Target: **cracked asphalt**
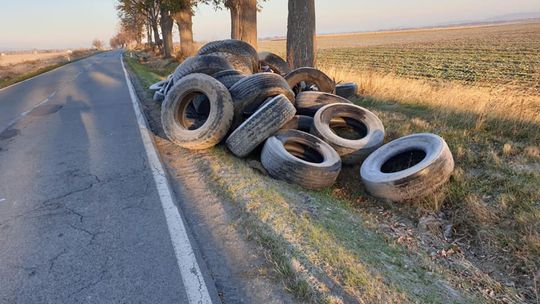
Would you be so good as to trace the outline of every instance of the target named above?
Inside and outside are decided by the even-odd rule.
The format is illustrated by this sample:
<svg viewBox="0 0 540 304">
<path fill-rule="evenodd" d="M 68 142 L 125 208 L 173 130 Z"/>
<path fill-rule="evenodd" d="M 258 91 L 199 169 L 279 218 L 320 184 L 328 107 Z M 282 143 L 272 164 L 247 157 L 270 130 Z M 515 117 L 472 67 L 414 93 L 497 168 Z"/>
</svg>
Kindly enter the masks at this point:
<svg viewBox="0 0 540 304">
<path fill-rule="evenodd" d="M 121 51 L 100 54 L 71 64 L 31 80 L 0 91 L 0 303 L 186 303 L 187 301 L 162 208 L 140 135 L 120 61 Z"/>
</svg>

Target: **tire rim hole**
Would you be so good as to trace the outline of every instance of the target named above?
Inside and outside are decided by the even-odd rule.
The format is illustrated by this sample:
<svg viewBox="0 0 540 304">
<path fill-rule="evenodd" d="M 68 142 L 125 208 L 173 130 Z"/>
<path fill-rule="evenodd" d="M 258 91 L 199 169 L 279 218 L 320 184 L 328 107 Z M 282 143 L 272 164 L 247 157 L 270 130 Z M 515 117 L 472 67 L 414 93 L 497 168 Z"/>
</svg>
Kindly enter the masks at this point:
<svg viewBox="0 0 540 304">
<path fill-rule="evenodd" d="M 317 84 L 305 81 L 300 81 L 295 87 L 294 85 L 293 92 L 296 94 L 306 91 L 320 91 L 319 86 L 318 88 Z"/>
<path fill-rule="evenodd" d="M 324 156 L 316 150 L 304 144 L 297 142 L 293 142 L 289 141 L 284 144 L 285 150 L 295 157 L 310 163 L 322 163 L 324 160 Z"/>
<path fill-rule="evenodd" d="M 405 170 L 414 166 L 421 162 L 426 156 L 426 154 L 423 150 L 417 149 L 411 149 L 413 150 L 408 150 L 400 153 L 394 156 L 389 159 L 383 164 L 381 168 L 381 172 L 386 173 L 393 173 Z"/>
<path fill-rule="evenodd" d="M 177 115 L 177 121 L 185 128 L 189 130 L 196 130 L 203 126 L 208 119 L 210 111 L 210 103 L 208 99 L 204 94 L 196 92 L 197 93 L 192 93 L 185 97 L 181 103 Z"/>
<path fill-rule="evenodd" d="M 367 136 L 368 132 L 367 126 L 363 123 L 354 119 L 350 118 L 342 117 L 337 117 L 330 122 L 329 126 L 333 133 L 342 138 L 350 140 L 359 140 Z"/>
</svg>

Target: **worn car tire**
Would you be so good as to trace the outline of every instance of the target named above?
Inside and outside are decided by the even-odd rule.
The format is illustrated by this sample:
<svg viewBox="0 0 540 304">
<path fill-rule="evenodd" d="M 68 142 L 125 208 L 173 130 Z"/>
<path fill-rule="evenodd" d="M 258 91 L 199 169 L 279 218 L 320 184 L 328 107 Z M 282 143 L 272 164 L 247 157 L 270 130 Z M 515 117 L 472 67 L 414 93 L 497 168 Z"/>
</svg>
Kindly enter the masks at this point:
<svg viewBox="0 0 540 304">
<path fill-rule="evenodd" d="M 218 56 L 208 55 L 202 56 L 193 56 L 188 58 L 181 63 L 176 69 L 173 74 L 173 78 L 172 78 L 175 82 L 187 75 L 194 73 L 200 73 L 204 74 L 211 75 L 223 70 L 233 69 L 233 67 L 226 58 Z"/>
<path fill-rule="evenodd" d="M 438 135 L 427 133 L 421 133 L 403 137 L 390 142 L 381 147 L 369 156 L 361 166 L 360 174 L 366 190 L 371 195 L 380 199 L 396 202 L 410 201 L 416 199 L 420 199 L 434 192 L 448 180 L 454 168 L 454 160 L 446 142 Z"/>
<path fill-rule="evenodd" d="M 251 152 L 260 144 L 277 131 L 287 122 L 294 117 L 296 110 L 286 96 L 282 95 L 278 95 L 270 100 L 263 106 L 261 107 L 237 128 L 228 138 L 226 142 L 227 146 L 232 153 L 239 157 L 245 157 Z"/>
<path fill-rule="evenodd" d="M 190 149 L 205 149 L 213 146 L 220 142 L 227 133 L 231 124 L 234 111 L 234 107 L 228 90 L 219 82 L 208 75 L 195 73 L 184 77 L 175 84 L 168 93 L 162 106 L 161 115 L 163 128 L 168 138 L 174 143 L 182 147 Z M 193 98 L 203 93 L 208 99 L 210 104 L 210 109 L 208 117 L 204 123 L 193 131 L 188 124 L 187 112 L 191 105 Z"/>
<path fill-rule="evenodd" d="M 302 83 L 307 85 L 311 84 L 316 86 L 318 91 L 330 93 L 334 93 L 336 84 L 333 80 L 324 73 L 316 68 L 307 67 L 303 67 L 294 70 L 290 72 L 284 76 L 288 83 L 291 88 L 296 93 L 307 90 L 313 90 L 308 87 L 306 88 L 302 88 Z"/>
<path fill-rule="evenodd" d="M 335 89 L 336 95 L 340 96 L 347 99 L 356 96 L 358 89 L 358 85 L 355 83 L 344 83 L 340 84 L 337 84 Z"/>
<path fill-rule="evenodd" d="M 260 73 L 247 76 L 238 82 L 230 88 L 230 91 L 234 104 L 235 111 L 233 123 L 233 127 L 240 125 L 244 118 L 244 112 L 253 113 L 267 98 L 282 94 L 286 96 L 289 101 L 294 105 L 294 94 L 282 76 L 272 73 Z"/>
<path fill-rule="evenodd" d="M 161 91 L 164 97 L 165 97 L 174 84 L 174 76 L 172 76 L 166 84 L 160 89 L 160 93 Z"/>
<path fill-rule="evenodd" d="M 199 55 L 208 55 L 216 53 L 229 59 L 237 64 L 239 60 L 245 63 L 249 67 L 249 74 L 253 73 L 258 71 L 258 56 L 257 52 L 250 44 L 240 40 L 230 39 L 215 41 L 208 43 L 200 48 L 198 52 Z"/>
<path fill-rule="evenodd" d="M 310 132 L 313 122 L 313 118 L 309 116 L 301 115 L 296 115 L 284 125 L 281 128 L 281 130 L 285 130 L 292 129 L 302 131 L 308 133 Z"/>
<path fill-rule="evenodd" d="M 239 55 L 225 52 L 214 52 L 207 55 L 218 56 L 225 58 L 231 65 L 232 65 L 234 69 L 240 71 L 242 74 L 249 75 L 254 73 L 251 61 L 247 60 L 246 59 L 246 58 Z"/>
<path fill-rule="evenodd" d="M 239 71 L 237 70 L 225 70 L 216 73 L 212 75 L 215 79 L 219 81 L 229 89 L 235 84 L 246 76 Z"/>
<path fill-rule="evenodd" d="M 329 93 L 313 91 L 304 91 L 306 92 L 301 92 L 296 96 L 295 103 L 297 110 L 298 114 L 303 115 L 310 116 L 314 116 L 317 111 L 324 106 L 329 104 L 340 103 L 351 104 L 350 101 L 342 97 Z"/>
<path fill-rule="evenodd" d="M 160 81 L 159 81 L 149 86 L 149 90 L 155 91 L 159 90 L 163 87 L 168 83 L 169 79 L 165 79 Z"/>
<path fill-rule="evenodd" d="M 258 55 L 259 60 L 259 64 L 261 67 L 266 66 L 267 66 L 275 73 L 283 76 L 289 73 L 290 69 L 287 62 L 279 56 L 273 53 L 269 52 L 260 52 Z"/>
<path fill-rule="evenodd" d="M 314 117 L 311 133 L 317 136 L 332 146 L 341 157 L 344 164 L 354 165 L 362 162 L 366 157 L 383 144 L 385 131 L 382 122 L 375 114 L 366 109 L 356 105 L 341 103 L 335 103 L 323 107 L 318 110 Z M 360 139 L 348 139 L 340 136 L 332 129 L 337 127 L 348 127 L 354 129 L 356 133 L 362 134 Z"/>
<path fill-rule="evenodd" d="M 278 132 L 267 140 L 262 150 L 261 159 L 262 164 L 269 174 L 275 178 L 297 184 L 305 188 L 312 189 L 319 189 L 331 186 L 336 180 L 341 170 L 341 161 L 339 156 L 335 150 L 329 145 L 320 139 L 308 133 L 296 130 L 283 130 Z"/>
<path fill-rule="evenodd" d="M 160 90 L 154 92 L 153 99 L 153 101 L 160 102 L 162 102 L 165 98 L 164 92 L 160 89 Z"/>
</svg>

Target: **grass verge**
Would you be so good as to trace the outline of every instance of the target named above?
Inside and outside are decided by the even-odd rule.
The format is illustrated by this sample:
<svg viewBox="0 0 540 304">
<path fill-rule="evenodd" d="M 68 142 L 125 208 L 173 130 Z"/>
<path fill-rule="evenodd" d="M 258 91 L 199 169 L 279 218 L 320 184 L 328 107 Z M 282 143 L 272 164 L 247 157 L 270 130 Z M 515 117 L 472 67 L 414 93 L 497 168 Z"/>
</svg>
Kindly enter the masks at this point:
<svg viewBox="0 0 540 304">
<path fill-rule="evenodd" d="M 385 204 L 371 199 L 363 191 L 356 168 L 345 168 L 336 185 L 323 191 L 307 191 L 293 185 L 271 179 L 253 170 L 245 161 L 232 157 L 223 146 L 204 152 L 193 152 L 198 165 L 208 175 L 204 182 L 214 185 L 213 189 L 238 206 L 242 213 L 239 223 L 246 235 L 260 244 L 269 263 L 273 266 L 275 277 L 300 300 L 311 302 L 339 303 L 344 302 L 411 302 L 434 303 L 497 302 L 509 303 L 538 301 L 538 288 L 535 283 L 540 253 L 540 195 L 539 140 L 540 128 L 533 116 L 515 115 L 512 110 L 533 111 L 535 103 L 527 99 L 520 105 L 508 105 L 508 115 L 498 112 L 491 113 L 489 104 L 480 109 L 472 108 L 473 103 L 467 100 L 460 106 L 448 107 L 450 93 L 442 94 L 442 89 L 457 92 L 462 90 L 449 84 L 442 88 L 424 83 L 406 88 L 426 88 L 422 94 L 407 93 L 399 86 L 369 86 L 374 83 L 387 83 L 373 73 L 369 79 L 346 78 L 360 83 L 363 95 L 354 102 L 373 111 L 383 120 L 388 131 L 387 141 L 415 132 L 435 132 L 447 140 L 456 161 L 456 169 L 449 184 L 437 195 L 410 205 Z M 145 86 L 162 78 L 146 65 L 134 60 L 126 59 Z M 462 98 L 477 98 L 463 93 Z M 402 80 L 394 79 L 394 84 Z"/>
</svg>

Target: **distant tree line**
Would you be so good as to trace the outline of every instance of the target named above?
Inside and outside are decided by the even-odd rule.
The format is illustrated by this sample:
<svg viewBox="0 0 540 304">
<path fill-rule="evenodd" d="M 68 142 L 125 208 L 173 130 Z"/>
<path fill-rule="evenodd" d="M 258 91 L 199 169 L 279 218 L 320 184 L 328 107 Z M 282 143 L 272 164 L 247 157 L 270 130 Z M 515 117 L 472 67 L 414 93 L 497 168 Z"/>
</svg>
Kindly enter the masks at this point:
<svg viewBox="0 0 540 304">
<path fill-rule="evenodd" d="M 214 0 L 118 0 L 117 9 L 120 20 L 120 28 L 117 34 L 109 41 L 112 48 L 126 47 L 133 44 L 141 46 L 145 37 L 147 46 L 161 53 L 163 57 L 168 58 L 174 56 L 173 45 L 173 28 L 175 24 L 178 28 L 180 43 L 180 54 L 185 57 L 194 55 L 197 51 L 194 45 L 192 19 L 199 4 L 212 4 L 217 9 L 225 8 L 230 11 L 231 23 L 231 38 L 246 41 L 257 49 L 257 13 L 261 8 L 260 3 L 267 0 Z M 288 9 L 287 40 L 287 59 L 291 67 L 310 66 L 315 66 L 315 5 L 314 0 L 289 0 Z"/>
</svg>

